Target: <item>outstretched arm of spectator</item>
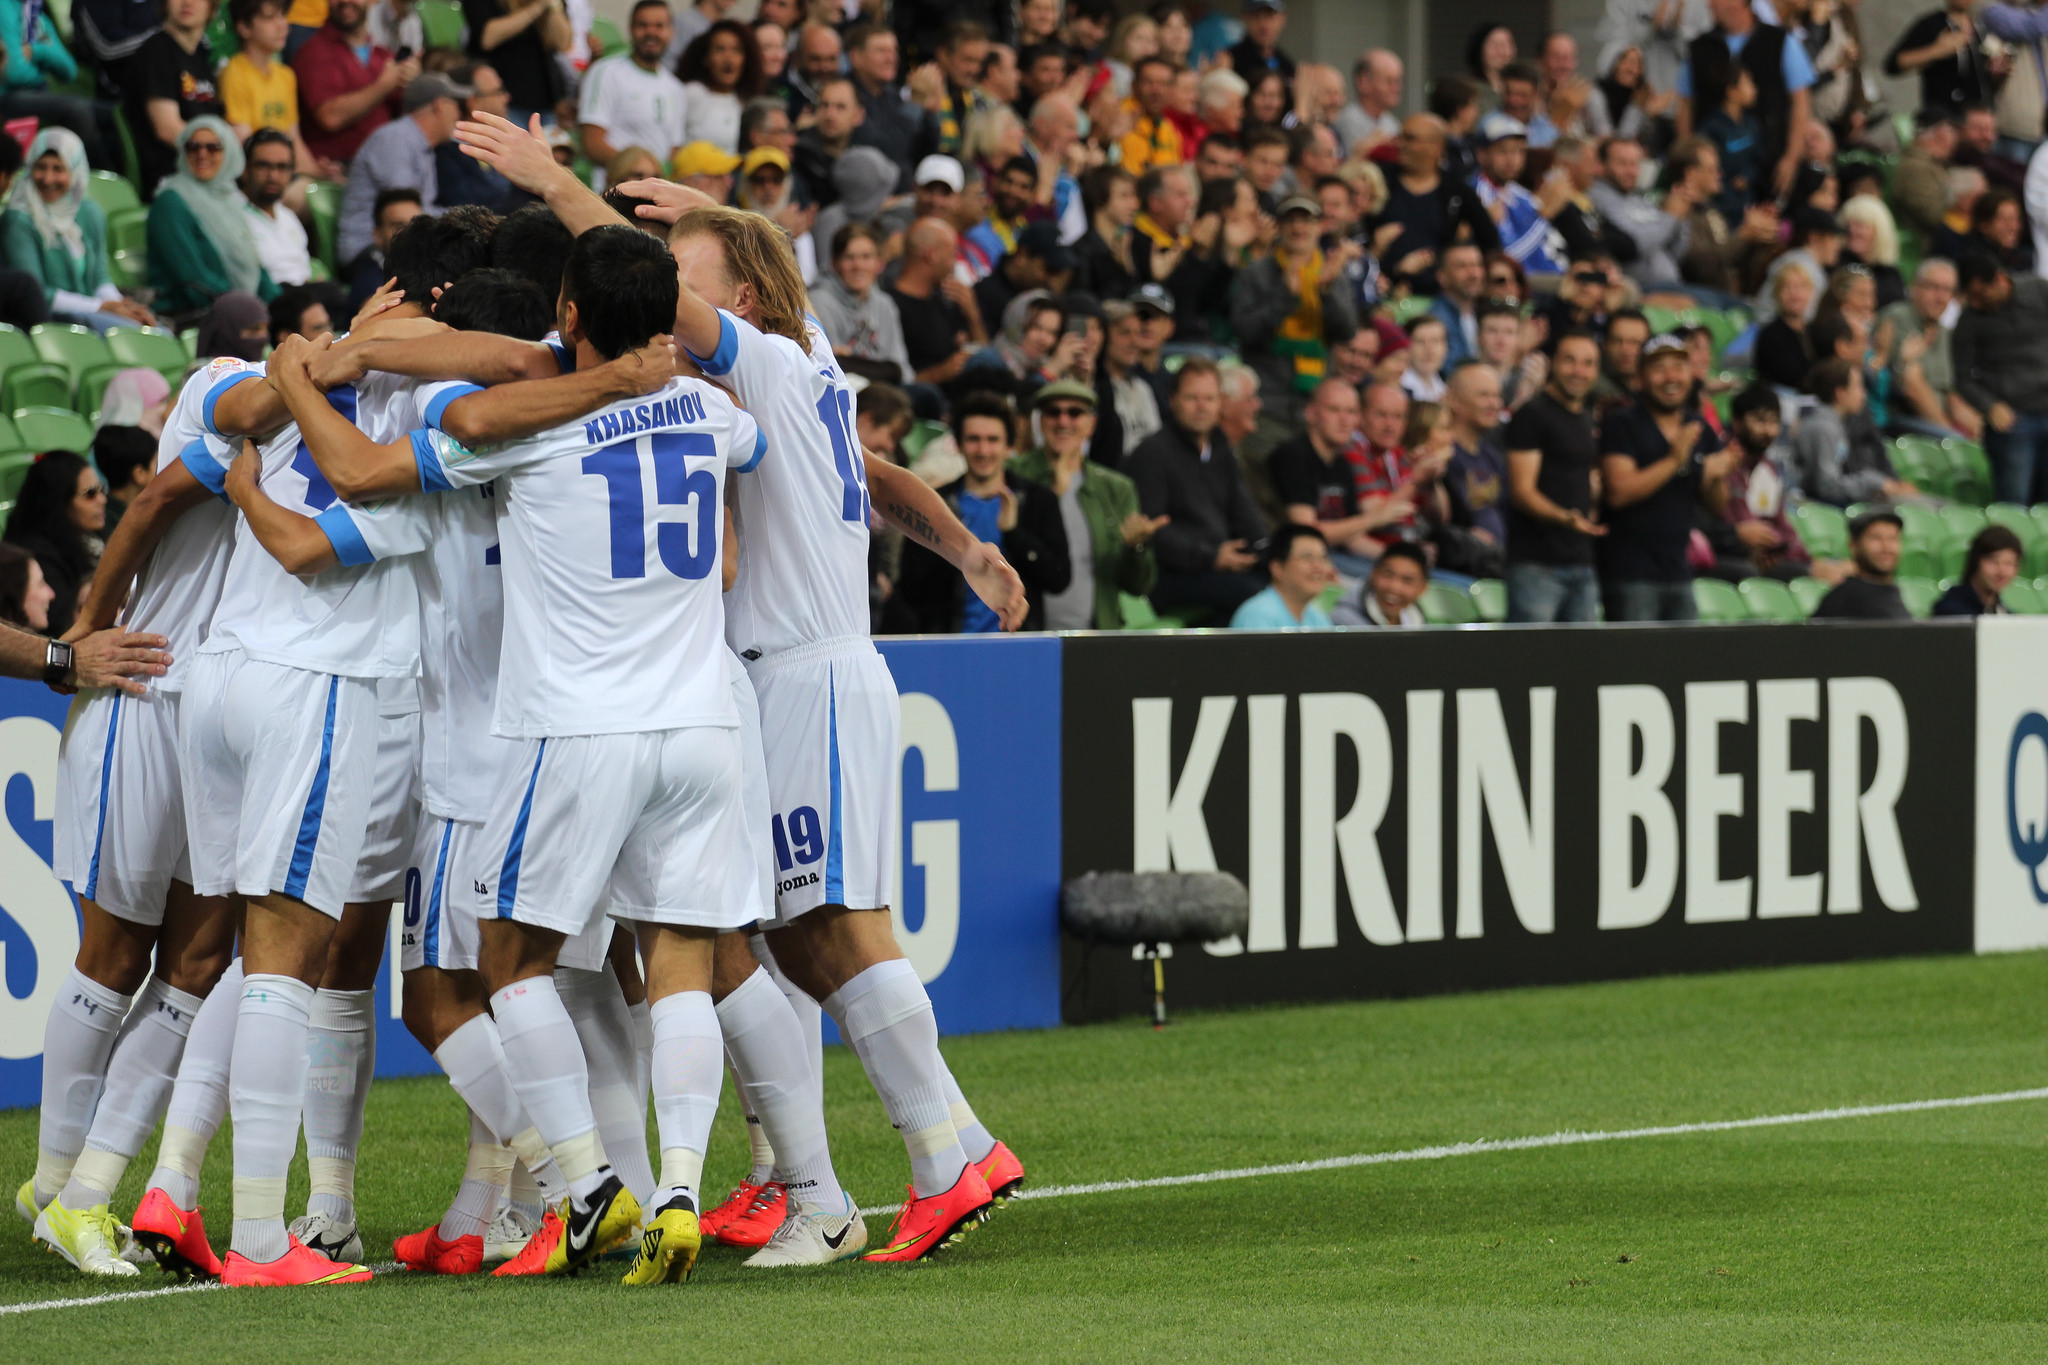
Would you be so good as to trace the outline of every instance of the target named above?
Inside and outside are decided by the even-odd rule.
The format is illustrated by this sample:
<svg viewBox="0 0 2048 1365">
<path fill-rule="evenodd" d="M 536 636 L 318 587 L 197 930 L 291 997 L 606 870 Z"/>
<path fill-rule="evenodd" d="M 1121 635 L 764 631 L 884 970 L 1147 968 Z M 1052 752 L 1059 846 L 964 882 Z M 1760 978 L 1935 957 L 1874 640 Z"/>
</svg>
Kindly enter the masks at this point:
<svg viewBox="0 0 2048 1365">
<path fill-rule="evenodd" d="M 864 451 L 866 474 L 873 506 L 886 523 L 958 569 L 979 598 L 996 613 L 1005 630 L 1018 629 L 1027 608 L 1022 580 L 997 547 L 979 540 L 958 519 L 937 493 L 910 471 Z"/>
<path fill-rule="evenodd" d="M 162 635 L 134 634 L 121 630 L 104 630 L 75 638 L 67 633 L 66 639 L 73 641 L 74 669 L 60 690 L 113 687 L 130 695 L 143 696 L 147 690 L 135 678 L 162 676 L 171 660 L 163 651 L 168 642 Z M 0 676 L 40 682 L 47 666 L 49 638 L 0 621 Z"/>
</svg>

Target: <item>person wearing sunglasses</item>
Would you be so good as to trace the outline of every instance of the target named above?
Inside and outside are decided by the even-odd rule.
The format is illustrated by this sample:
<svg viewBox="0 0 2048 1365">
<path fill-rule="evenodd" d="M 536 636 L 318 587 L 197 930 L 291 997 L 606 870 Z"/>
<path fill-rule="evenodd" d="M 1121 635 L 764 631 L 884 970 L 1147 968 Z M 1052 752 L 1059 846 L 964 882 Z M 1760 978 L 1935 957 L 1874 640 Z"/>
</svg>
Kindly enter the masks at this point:
<svg viewBox="0 0 2048 1365">
<path fill-rule="evenodd" d="M 15 505 L 6 522 L 4 539 L 33 555 L 55 597 L 48 606 L 47 633 L 55 638 L 69 629 L 76 615 L 81 588 L 90 578 L 99 559 L 107 513 L 107 490 L 98 473 L 79 456 L 64 451 L 41 455 L 26 474 Z"/>
<path fill-rule="evenodd" d="M 210 115 L 192 119 L 178 139 L 179 168 L 163 182 L 150 209 L 146 233 L 150 283 L 156 291 L 155 310 L 180 327 L 188 325 L 211 308 L 217 298 L 231 292 L 252 294 L 266 302 L 279 291 L 260 262 L 246 206 L 238 185 L 246 164 L 243 150 L 226 121 Z"/>
<path fill-rule="evenodd" d="M 1010 460 L 1009 473 L 1050 489 L 1057 498 L 1067 540 L 1072 573 L 1068 587 L 1045 596 L 1045 629 L 1124 629 L 1120 594 L 1147 596 L 1157 581 L 1157 563 L 1150 544 L 1167 517 L 1149 518 L 1141 513 L 1136 486 L 1127 476 L 1087 457 L 1098 411 L 1098 392 L 1075 380 L 1062 380 L 1045 386 L 1032 399 L 1043 444 Z"/>
</svg>

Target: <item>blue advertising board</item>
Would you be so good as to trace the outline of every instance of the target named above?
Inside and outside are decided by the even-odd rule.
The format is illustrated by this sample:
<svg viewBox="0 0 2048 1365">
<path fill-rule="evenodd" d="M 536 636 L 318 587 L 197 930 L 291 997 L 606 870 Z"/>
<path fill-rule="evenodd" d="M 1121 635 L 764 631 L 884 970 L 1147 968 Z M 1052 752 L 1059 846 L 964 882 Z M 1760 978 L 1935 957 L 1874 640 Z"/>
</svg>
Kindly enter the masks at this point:
<svg viewBox="0 0 2048 1365">
<path fill-rule="evenodd" d="M 1060 861 L 1060 641 L 1055 637 L 889 640 L 880 645 L 904 698 L 901 812 L 895 921 L 899 938 L 933 998 L 941 1028 L 951 1033 L 1052 1026 L 1059 1018 L 1057 899 Z M 43 1022 L 76 954 L 80 921 L 72 895 L 50 868 L 58 745 L 68 701 L 37 685 L 0 678 L 0 791 L 6 799 L 0 843 L 0 1109 L 38 1103 Z M 435 1063 L 403 1027 L 394 977 L 401 907 L 395 907 L 391 943 L 377 982 L 377 1075 L 432 1073 Z"/>
</svg>

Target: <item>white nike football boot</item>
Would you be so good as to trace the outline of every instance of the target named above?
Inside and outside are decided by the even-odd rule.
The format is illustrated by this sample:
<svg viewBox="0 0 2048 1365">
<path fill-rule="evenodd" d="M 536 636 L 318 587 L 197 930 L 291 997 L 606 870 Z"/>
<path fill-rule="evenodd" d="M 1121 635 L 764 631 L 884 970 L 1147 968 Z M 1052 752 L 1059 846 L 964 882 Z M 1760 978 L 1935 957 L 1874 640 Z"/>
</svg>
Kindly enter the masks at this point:
<svg viewBox="0 0 2048 1365">
<path fill-rule="evenodd" d="M 747 1267 L 766 1267 L 822 1265 L 855 1257 L 867 1247 L 868 1234 L 860 1214 L 848 1194 L 844 1212 L 802 1208 L 792 1199 L 784 1222 L 759 1251 L 742 1263 Z"/>
<path fill-rule="evenodd" d="M 358 1264 L 364 1261 L 364 1248 L 355 1220 L 339 1220 L 324 1212 L 305 1214 L 289 1225 L 290 1234 L 311 1251 L 341 1264 Z"/>
</svg>

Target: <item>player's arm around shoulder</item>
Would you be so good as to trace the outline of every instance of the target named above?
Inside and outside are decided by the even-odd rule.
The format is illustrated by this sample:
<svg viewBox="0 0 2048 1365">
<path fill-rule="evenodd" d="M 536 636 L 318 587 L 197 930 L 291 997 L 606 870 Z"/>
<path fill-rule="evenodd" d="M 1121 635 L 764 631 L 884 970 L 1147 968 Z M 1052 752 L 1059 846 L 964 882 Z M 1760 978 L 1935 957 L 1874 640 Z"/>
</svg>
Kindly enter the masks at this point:
<svg viewBox="0 0 2048 1365">
<path fill-rule="evenodd" d="M 427 405 L 430 424 L 466 448 L 476 450 L 526 438 L 577 419 L 613 403 L 655 392 L 675 378 L 677 350 L 672 337 L 660 334 L 638 348 L 601 365 L 484 388 L 471 386 L 444 401 L 438 397 Z"/>
<path fill-rule="evenodd" d="M 261 488 L 262 460 L 254 442 L 243 442 L 228 470 L 225 482 L 226 494 L 243 515 L 258 543 L 292 575 L 309 576 L 337 566 L 341 561 L 334 544 L 317 521 L 275 503 Z"/>
</svg>

